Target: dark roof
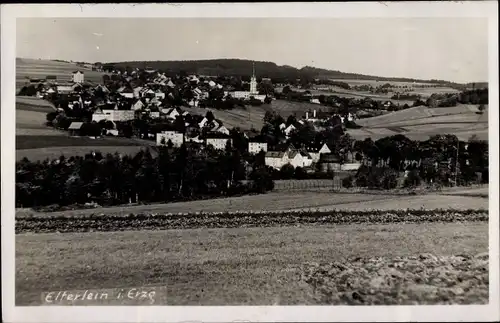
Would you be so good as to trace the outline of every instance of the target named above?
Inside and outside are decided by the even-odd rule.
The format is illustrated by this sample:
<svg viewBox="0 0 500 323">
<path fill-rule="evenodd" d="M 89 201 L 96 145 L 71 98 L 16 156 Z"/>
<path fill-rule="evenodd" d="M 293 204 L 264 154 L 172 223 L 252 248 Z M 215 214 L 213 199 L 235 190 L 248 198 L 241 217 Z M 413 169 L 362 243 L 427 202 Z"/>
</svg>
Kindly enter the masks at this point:
<svg viewBox="0 0 500 323">
<path fill-rule="evenodd" d="M 331 163 L 340 163 L 340 159 L 337 155 L 333 154 L 322 154 L 320 157 L 320 162 Z"/>
<path fill-rule="evenodd" d="M 82 74 L 84 74 L 84 72 L 79 70 L 71 72 L 74 74 L 75 74 L 79 72 Z"/>
<path fill-rule="evenodd" d="M 277 151 L 268 151 L 267 153 L 266 151 L 265 157 L 272 158 L 283 158 L 285 154 L 285 152 Z"/>
</svg>

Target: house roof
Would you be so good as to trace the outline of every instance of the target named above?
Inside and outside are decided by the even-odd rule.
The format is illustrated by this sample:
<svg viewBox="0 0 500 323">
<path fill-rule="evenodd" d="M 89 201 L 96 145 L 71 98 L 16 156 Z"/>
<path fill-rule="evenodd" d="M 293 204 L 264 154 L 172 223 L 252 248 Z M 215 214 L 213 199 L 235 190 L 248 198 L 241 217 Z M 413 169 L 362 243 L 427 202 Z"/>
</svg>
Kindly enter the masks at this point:
<svg viewBox="0 0 500 323">
<path fill-rule="evenodd" d="M 68 130 L 77 130 L 81 129 L 81 128 L 83 124 L 83 122 L 72 122 L 68 128 Z"/>
<path fill-rule="evenodd" d="M 280 159 L 284 157 L 285 153 L 286 152 L 278 151 L 268 151 L 267 153 L 266 151 L 265 157 L 270 158 L 280 158 Z"/>
<path fill-rule="evenodd" d="M 79 70 L 75 71 L 73 71 L 72 74 L 76 74 L 79 73 L 84 74 L 84 72 Z"/>
</svg>

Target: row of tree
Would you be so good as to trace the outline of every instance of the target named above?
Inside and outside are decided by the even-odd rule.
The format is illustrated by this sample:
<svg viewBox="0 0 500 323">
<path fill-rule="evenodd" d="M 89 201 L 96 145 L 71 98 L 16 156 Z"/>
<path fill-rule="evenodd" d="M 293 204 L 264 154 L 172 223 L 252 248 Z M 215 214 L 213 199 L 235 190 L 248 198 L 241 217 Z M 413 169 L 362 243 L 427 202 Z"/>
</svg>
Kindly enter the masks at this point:
<svg viewBox="0 0 500 323">
<path fill-rule="evenodd" d="M 96 202 L 102 205 L 112 205 L 128 203 L 167 202 L 190 199 L 209 198 L 254 192 L 263 193 L 273 189 L 274 185 L 271 177 L 262 161 L 250 164 L 244 161 L 238 151 L 230 146 L 222 153 L 210 148 L 201 150 L 183 145 L 180 149 L 159 148 L 156 158 L 148 151 L 141 151 L 134 156 L 122 156 L 117 153 L 104 156 L 97 152 L 88 154 L 84 157 L 67 157 L 62 156 L 58 159 L 33 162 L 24 159 L 16 163 L 16 205 L 20 207 L 36 207 L 56 204 L 60 206 Z M 244 179 L 249 179 L 248 184 L 241 184 Z"/>
</svg>

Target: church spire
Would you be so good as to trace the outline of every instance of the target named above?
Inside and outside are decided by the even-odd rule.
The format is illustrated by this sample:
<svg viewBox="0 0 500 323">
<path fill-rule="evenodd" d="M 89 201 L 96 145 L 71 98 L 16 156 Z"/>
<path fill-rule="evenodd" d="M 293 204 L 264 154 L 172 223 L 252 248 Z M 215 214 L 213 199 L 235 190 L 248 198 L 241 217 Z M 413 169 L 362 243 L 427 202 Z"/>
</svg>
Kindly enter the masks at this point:
<svg viewBox="0 0 500 323">
<path fill-rule="evenodd" d="M 255 62 L 253 62 L 253 71 L 252 75 L 255 79 Z"/>
</svg>

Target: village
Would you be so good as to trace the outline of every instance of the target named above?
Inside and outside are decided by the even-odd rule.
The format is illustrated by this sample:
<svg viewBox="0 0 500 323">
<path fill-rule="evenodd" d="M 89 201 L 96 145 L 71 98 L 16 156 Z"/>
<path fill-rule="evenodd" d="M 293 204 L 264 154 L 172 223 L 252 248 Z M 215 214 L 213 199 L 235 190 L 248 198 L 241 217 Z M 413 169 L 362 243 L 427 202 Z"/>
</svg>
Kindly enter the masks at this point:
<svg viewBox="0 0 500 323">
<path fill-rule="evenodd" d="M 248 84 L 244 84 L 236 90 L 230 85 L 217 83 L 214 78 L 194 75 L 188 75 L 184 77 L 171 78 L 155 70 L 147 68 L 143 70 L 137 69 L 131 72 L 111 71 L 111 76 L 105 75 L 103 85 L 85 81 L 85 72 L 80 70 L 72 72 L 70 82 L 59 82 L 56 78 L 49 75 L 44 79 L 30 79 L 31 83 L 36 89 L 36 96 L 54 103 L 57 110 L 47 115 L 48 124 L 63 130 L 67 130 L 70 136 L 87 136 L 96 139 L 101 136 L 132 137 L 156 142 L 156 146 L 166 146 L 177 149 L 183 145 L 196 145 L 201 149 L 210 145 L 217 150 L 223 150 L 229 145 L 233 144 L 234 133 L 241 134 L 248 143 L 245 152 L 252 156 L 261 152 L 265 153 L 265 165 L 278 170 L 289 163 L 294 168 L 300 167 L 309 173 L 318 171 L 329 172 L 336 170 L 356 170 L 360 163 L 344 163 L 325 141 L 306 142 L 297 148 L 291 143 L 292 136 L 304 127 L 312 127 L 317 131 L 325 129 L 324 125 L 333 118 L 337 118 L 341 126 L 344 122 L 353 121 L 355 117 L 350 113 L 339 115 L 316 110 L 304 112 L 303 116 L 290 118 L 279 123 L 273 122 L 276 128 L 271 131 L 275 137 L 271 140 L 259 130 L 253 129 L 247 130 L 229 129 L 213 113 L 217 111 L 213 107 L 222 102 L 231 105 L 229 109 L 240 106 L 260 104 L 273 102 L 273 95 L 271 79 L 264 77 L 258 85 L 255 75 L 255 68 Z M 182 106 L 199 109 L 206 115 L 192 114 L 183 110 Z M 311 102 L 316 103 L 317 98 L 311 98 Z M 102 66 L 92 68 L 102 69 Z"/>
</svg>

